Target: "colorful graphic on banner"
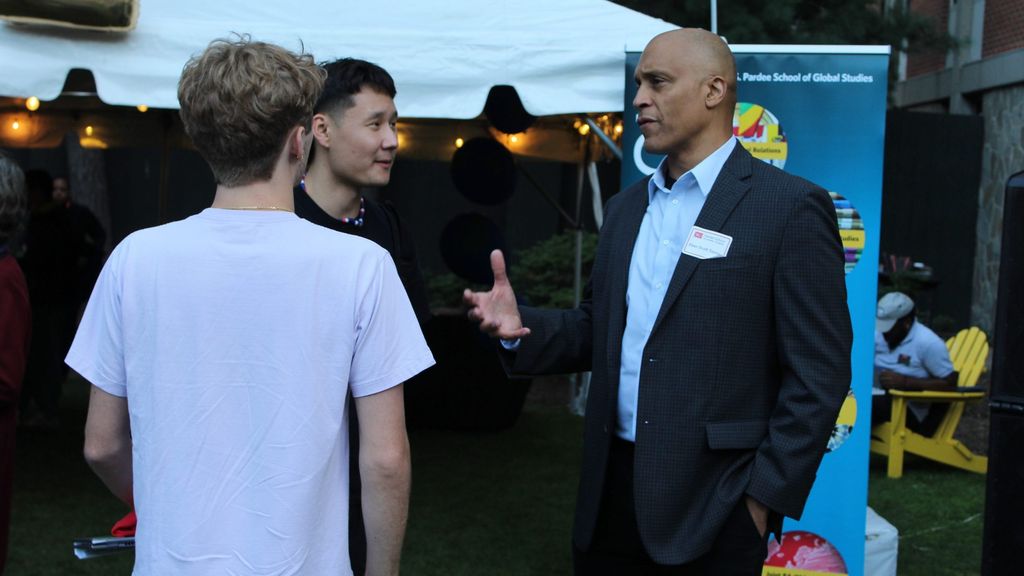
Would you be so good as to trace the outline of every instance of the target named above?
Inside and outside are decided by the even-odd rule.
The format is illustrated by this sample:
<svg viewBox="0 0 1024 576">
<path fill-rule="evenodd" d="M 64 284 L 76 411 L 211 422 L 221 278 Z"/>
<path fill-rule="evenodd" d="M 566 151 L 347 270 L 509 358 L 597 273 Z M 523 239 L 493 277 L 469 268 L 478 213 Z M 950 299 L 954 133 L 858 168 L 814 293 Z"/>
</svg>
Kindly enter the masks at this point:
<svg viewBox="0 0 1024 576">
<path fill-rule="evenodd" d="M 737 102 L 733 118 L 733 132 L 739 141 L 753 156 L 779 168 L 783 168 L 788 154 L 788 147 L 785 134 L 777 117 L 761 105 L 745 102 Z"/>
<path fill-rule="evenodd" d="M 831 452 L 836 450 L 845 443 L 852 433 L 857 419 L 857 404 L 855 395 L 852 389 L 848 391 L 847 397 L 844 401 L 831 436 L 828 442 L 827 451 Z"/>
<path fill-rule="evenodd" d="M 838 225 L 845 252 L 845 270 L 848 275 L 859 261 L 865 246 L 866 238 L 863 221 L 859 213 L 850 201 L 835 192 L 829 192 L 836 210 Z"/>
<path fill-rule="evenodd" d="M 762 572 L 762 576 L 844 576 L 848 574 L 846 563 L 836 547 L 819 535 L 804 531 L 783 532 L 780 544 L 773 539 L 769 540 L 767 558 Z"/>
<path fill-rule="evenodd" d="M 859 261 L 878 262 L 888 51 L 885 47 L 774 46 L 734 48 L 738 73 L 738 103 L 734 116 L 734 135 L 756 157 L 835 192 L 831 193 L 846 256 L 847 299 L 854 331 L 850 393 L 842 409 L 800 522 L 785 519 L 783 542 L 766 561 L 765 574 L 795 576 L 838 574 L 864 575 L 864 533 L 867 499 L 867 471 L 870 437 L 870 408 L 877 274 L 875 266 L 857 265 Z M 643 139 L 634 120 L 632 101 L 637 93 L 633 75 L 640 53 L 626 54 L 622 187 L 654 172 L 662 157 L 643 151 Z"/>
</svg>

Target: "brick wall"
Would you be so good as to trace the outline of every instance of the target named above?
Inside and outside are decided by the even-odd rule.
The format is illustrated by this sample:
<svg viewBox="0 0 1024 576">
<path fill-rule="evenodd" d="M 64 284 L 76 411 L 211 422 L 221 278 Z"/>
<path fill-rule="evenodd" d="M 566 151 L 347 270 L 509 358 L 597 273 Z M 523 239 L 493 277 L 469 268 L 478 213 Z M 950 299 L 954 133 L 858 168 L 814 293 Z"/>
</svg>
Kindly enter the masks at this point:
<svg viewBox="0 0 1024 576">
<path fill-rule="evenodd" d="M 1024 48 L 1024 1 L 1018 0 L 986 0 L 985 7 L 984 38 L 983 36 L 982 53 L 983 59 L 1003 52 Z"/>
<path fill-rule="evenodd" d="M 910 46 L 907 62 L 907 78 L 940 71 L 945 68 L 946 58 L 945 50 L 932 50 L 924 52 L 915 52 L 913 46 Z M 945 32 L 948 28 L 949 8 L 949 0 L 909 0 L 910 11 L 917 15 L 932 19 L 937 30 Z M 1021 0 L 1007 0 L 1007 3 L 1016 2 Z"/>
</svg>

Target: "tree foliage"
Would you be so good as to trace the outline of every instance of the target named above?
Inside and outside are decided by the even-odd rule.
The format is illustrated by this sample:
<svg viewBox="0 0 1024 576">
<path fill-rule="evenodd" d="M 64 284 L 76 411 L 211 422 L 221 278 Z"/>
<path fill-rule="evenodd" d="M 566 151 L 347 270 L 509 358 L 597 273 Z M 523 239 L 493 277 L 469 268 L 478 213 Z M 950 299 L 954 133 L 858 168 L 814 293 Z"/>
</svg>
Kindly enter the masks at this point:
<svg viewBox="0 0 1024 576">
<path fill-rule="evenodd" d="M 944 50 L 956 44 L 934 20 L 896 6 L 885 8 L 882 0 L 867 1 L 833 0 L 775 0 L 768 2 L 757 0 L 720 0 L 717 4 L 718 32 L 734 44 L 814 44 L 891 45 L 895 54 L 900 50 L 915 51 Z M 681 26 L 710 29 L 710 0 L 613 0 L 618 4 Z"/>
</svg>

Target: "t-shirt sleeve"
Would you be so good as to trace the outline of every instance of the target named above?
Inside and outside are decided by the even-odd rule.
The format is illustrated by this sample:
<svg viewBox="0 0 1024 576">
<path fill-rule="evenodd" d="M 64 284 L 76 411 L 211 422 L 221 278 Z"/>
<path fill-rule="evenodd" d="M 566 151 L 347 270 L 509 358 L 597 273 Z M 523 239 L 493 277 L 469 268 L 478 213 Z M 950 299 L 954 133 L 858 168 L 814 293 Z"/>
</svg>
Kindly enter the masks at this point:
<svg viewBox="0 0 1024 576">
<path fill-rule="evenodd" d="M 949 356 L 949 352 L 944 343 L 940 339 L 936 339 L 935 342 L 931 343 L 925 351 L 921 360 L 926 371 L 934 378 L 946 378 L 954 371 L 954 367 Z"/>
<path fill-rule="evenodd" d="M 378 393 L 401 383 L 434 364 L 434 360 L 428 347 L 394 264 L 389 256 L 382 251 L 376 261 L 373 274 L 359 302 L 357 312 L 357 332 L 350 372 L 350 386 L 353 396 L 360 397 Z"/>
<path fill-rule="evenodd" d="M 125 250 L 123 244 L 112 253 L 97 280 L 65 362 L 90 383 L 115 396 L 127 397 L 123 341 L 121 297 L 121 267 Z"/>
</svg>

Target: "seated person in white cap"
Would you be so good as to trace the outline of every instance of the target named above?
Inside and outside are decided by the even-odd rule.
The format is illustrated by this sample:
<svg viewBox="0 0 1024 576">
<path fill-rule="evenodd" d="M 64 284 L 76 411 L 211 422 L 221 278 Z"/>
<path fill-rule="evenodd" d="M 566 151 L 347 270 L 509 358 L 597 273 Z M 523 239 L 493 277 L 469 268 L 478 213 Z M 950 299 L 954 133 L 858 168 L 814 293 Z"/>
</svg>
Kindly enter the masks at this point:
<svg viewBox="0 0 1024 576">
<path fill-rule="evenodd" d="M 915 304 L 909 296 L 900 292 L 891 292 L 879 299 L 876 314 L 875 351 L 874 365 L 876 378 L 876 385 L 884 389 L 929 389 L 956 388 L 958 375 L 954 368 L 944 341 L 930 329 L 915 319 Z M 934 432 L 948 407 L 944 405 L 932 407 L 929 403 L 910 402 L 906 423 L 910 429 L 928 436 Z M 872 405 L 872 425 L 887 421 L 891 412 L 891 397 L 887 394 L 874 397 Z"/>
</svg>

